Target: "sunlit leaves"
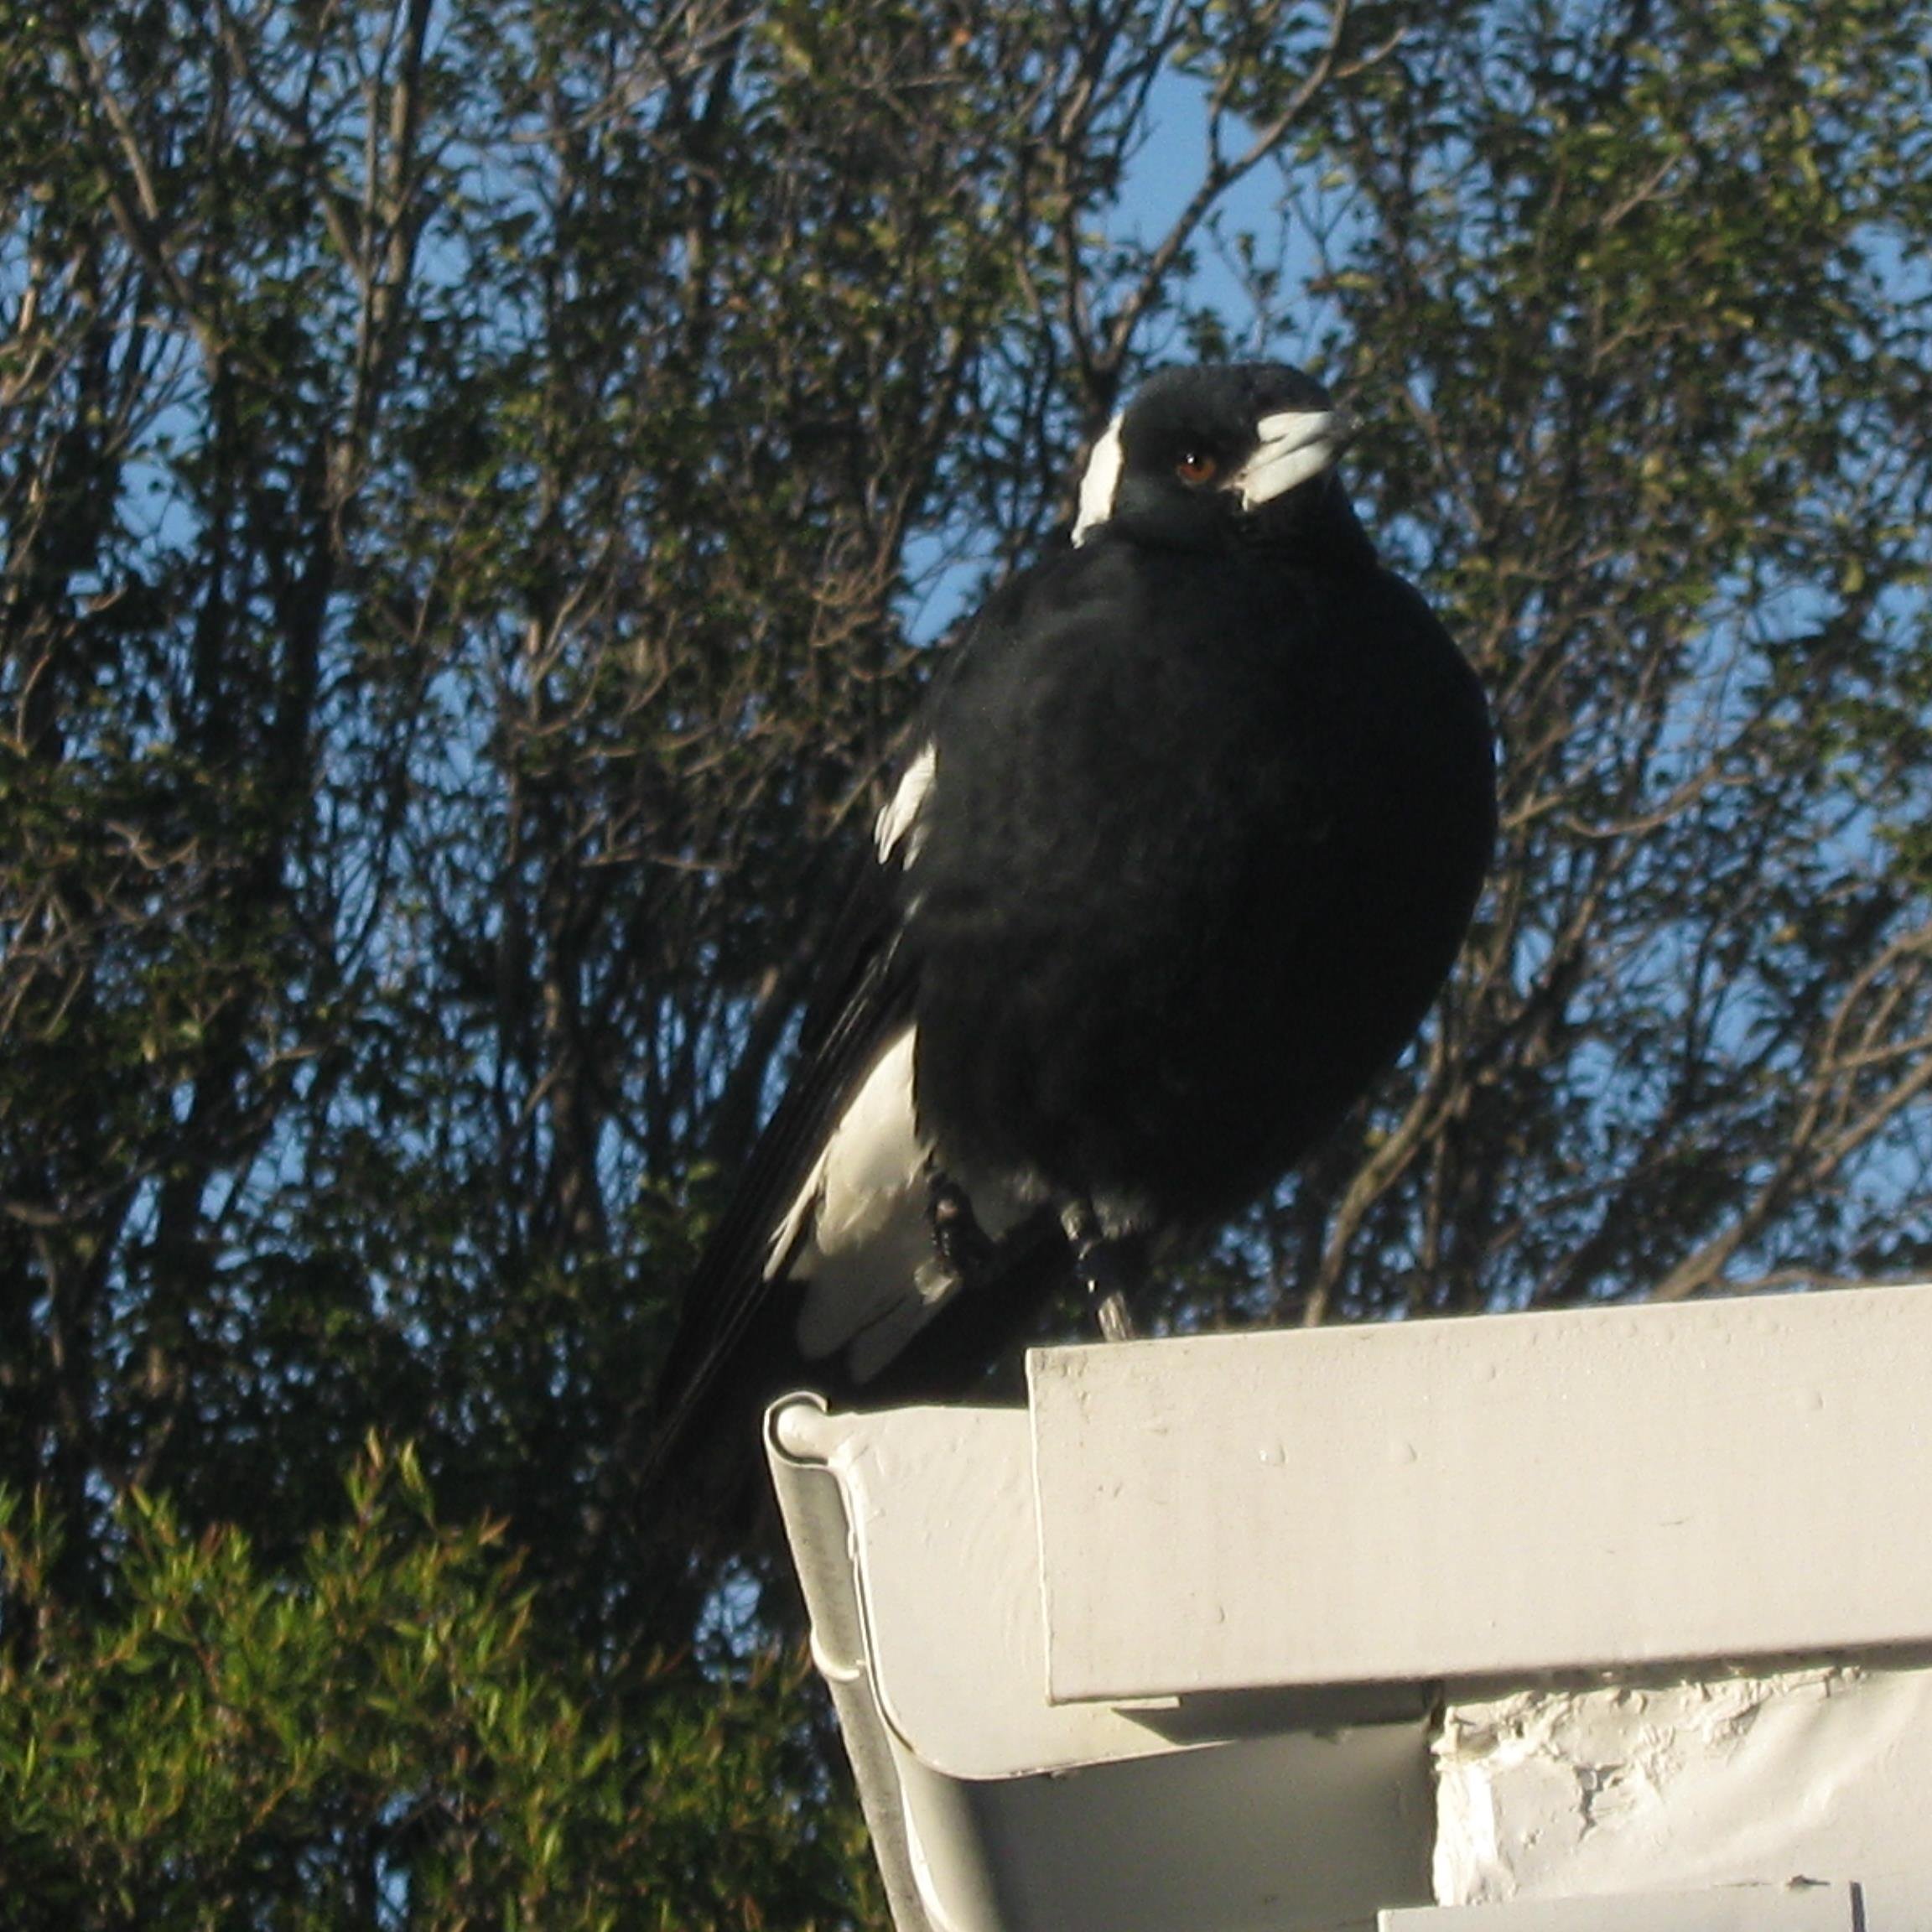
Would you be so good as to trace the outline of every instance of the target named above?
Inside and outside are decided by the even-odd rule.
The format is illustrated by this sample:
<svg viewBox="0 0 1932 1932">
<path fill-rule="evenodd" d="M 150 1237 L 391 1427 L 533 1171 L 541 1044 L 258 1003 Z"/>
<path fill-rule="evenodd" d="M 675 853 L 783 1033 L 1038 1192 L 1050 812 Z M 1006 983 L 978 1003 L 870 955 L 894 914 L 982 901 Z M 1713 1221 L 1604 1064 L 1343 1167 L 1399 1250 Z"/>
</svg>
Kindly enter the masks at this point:
<svg viewBox="0 0 1932 1932">
<path fill-rule="evenodd" d="M 843 1869 L 855 1822 L 817 1788 L 810 1759 L 787 1738 L 800 1669 L 770 1661 L 700 1682 L 660 1665 L 626 1672 L 548 1647 L 497 1525 L 440 1528 L 413 1457 L 371 1444 L 351 1479 L 345 1521 L 309 1537 L 292 1570 L 271 1569 L 231 1528 L 190 1535 L 164 1504 L 134 1493 L 124 1507 L 106 1603 L 83 1618 L 50 1587 L 58 1525 L 16 1497 L 0 1501 L 0 1809 L 10 1924 L 81 1928 L 127 1921 L 164 1929 L 254 1924 L 604 1928 L 833 1927 L 853 1922 Z"/>
</svg>

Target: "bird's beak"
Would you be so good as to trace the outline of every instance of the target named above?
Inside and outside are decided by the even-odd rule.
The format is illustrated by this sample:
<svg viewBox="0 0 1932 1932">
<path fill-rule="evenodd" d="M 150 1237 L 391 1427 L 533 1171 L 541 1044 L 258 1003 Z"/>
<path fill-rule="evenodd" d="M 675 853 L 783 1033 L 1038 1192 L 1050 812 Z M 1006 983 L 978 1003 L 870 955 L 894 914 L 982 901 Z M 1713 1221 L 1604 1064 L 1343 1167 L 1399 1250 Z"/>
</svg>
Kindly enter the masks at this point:
<svg viewBox="0 0 1932 1932">
<path fill-rule="evenodd" d="M 1261 418 L 1257 424 L 1260 446 L 1233 478 L 1230 486 L 1239 495 L 1244 509 L 1248 511 L 1282 495 L 1327 468 L 1353 432 L 1353 426 L 1347 413 L 1338 407 L 1326 411 L 1284 412 Z"/>
</svg>

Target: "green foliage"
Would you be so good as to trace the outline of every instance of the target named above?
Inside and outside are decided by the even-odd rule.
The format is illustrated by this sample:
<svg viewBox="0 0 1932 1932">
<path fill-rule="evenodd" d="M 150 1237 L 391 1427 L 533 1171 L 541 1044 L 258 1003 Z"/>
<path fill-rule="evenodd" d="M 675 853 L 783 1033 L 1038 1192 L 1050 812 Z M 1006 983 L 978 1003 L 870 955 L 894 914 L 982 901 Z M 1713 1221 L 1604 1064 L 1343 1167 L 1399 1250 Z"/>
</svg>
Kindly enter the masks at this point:
<svg viewBox="0 0 1932 1932">
<path fill-rule="evenodd" d="M 1716 8 L 1500 6 L 1417 30 L 1334 114 L 1332 151 L 1356 187 L 1357 238 L 1333 283 L 1337 344 L 1366 385 L 1405 398 L 1374 421 L 1379 520 L 1436 585 L 1488 681 L 1504 725 L 1507 844 L 1489 920 L 1446 1021 L 1457 1125 L 1417 1134 L 1403 1158 L 1432 1160 L 1435 1233 L 1417 1254 L 1403 1187 L 1360 1195 L 1353 1239 L 1384 1249 L 1436 1305 L 1569 1301 L 1611 1294 L 1912 1272 L 1923 1249 L 1929 905 L 1897 862 L 1926 816 L 1927 538 L 1932 314 L 1923 269 L 1932 221 L 1928 13 L 1852 1 L 1808 9 L 1746 0 Z M 1331 1223 L 1315 1292 L 1374 1311 L 1385 1298 L 1344 1281 L 1353 1265 Z"/>
<path fill-rule="evenodd" d="M 724 1676 L 546 1653 L 537 1602 L 495 1525 L 439 1527 L 415 1457 L 371 1444 L 349 1485 L 347 1519 L 307 1538 L 297 1566 L 267 1567 L 232 1528 L 190 1535 L 165 1506 L 134 1493 L 122 1507 L 107 1600 L 82 1617 L 53 1589 L 60 1527 L 43 1511 L 10 1498 L 0 1511 L 9 1655 L 0 1667 L 0 1875 L 10 1927 L 573 1927 L 847 1926 L 866 1903 L 850 1876 L 858 1825 L 848 1804 L 827 1799 L 810 1757 L 791 1738 L 803 1668 L 765 1659 Z"/>
</svg>

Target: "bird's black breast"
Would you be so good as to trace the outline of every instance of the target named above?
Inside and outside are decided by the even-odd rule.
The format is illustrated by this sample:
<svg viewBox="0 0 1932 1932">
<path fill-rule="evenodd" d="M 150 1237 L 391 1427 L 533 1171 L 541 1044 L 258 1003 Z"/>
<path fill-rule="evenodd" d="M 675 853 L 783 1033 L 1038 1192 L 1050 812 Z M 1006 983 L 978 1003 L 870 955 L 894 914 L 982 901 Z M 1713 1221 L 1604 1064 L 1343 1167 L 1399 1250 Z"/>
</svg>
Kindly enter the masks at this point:
<svg viewBox="0 0 1932 1932">
<path fill-rule="evenodd" d="M 1240 1206 L 1296 1159 L 1408 1036 L 1448 969 L 1486 864 L 1492 827 L 1490 744 L 1480 694 L 1452 644 L 1412 591 L 1368 562 L 1346 569 L 1297 567 L 1267 553 L 1157 553 L 1105 540 L 1026 579 L 989 609 L 932 715 L 937 772 L 905 889 L 907 940 L 917 963 L 919 1111 L 948 1161 L 1019 1174 L 1048 1190 L 1129 1202 L 1149 1223 L 1203 1222 Z"/>
</svg>

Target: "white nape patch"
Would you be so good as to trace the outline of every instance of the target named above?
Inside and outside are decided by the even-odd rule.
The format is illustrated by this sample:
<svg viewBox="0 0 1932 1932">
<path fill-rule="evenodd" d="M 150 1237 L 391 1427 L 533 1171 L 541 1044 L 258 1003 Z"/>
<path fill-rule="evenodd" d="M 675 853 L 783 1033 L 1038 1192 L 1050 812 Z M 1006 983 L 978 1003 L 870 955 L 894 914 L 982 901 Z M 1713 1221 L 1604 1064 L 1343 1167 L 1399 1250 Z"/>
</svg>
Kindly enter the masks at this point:
<svg viewBox="0 0 1932 1932">
<path fill-rule="evenodd" d="M 1124 459 L 1120 434 L 1123 416 L 1118 413 L 1093 448 L 1080 486 L 1078 517 L 1072 535 L 1072 544 L 1079 546 L 1092 531 L 1111 518 Z"/>
<path fill-rule="evenodd" d="M 1250 510 L 1285 493 L 1320 473 L 1332 463 L 1342 441 L 1347 418 L 1340 410 L 1320 412 L 1284 412 L 1261 418 L 1255 425 L 1260 440 L 1258 450 L 1233 477 L 1229 486 L 1239 496 L 1244 509 Z"/>
<path fill-rule="evenodd" d="M 936 746 L 929 741 L 919 752 L 904 774 L 891 799 L 881 808 L 875 823 L 875 846 L 881 864 L 890 862 L 902 841 L 906 843 L 902 863 L 908 866 L 917 859 L 923 842 L 923 833 L 917 822 L 936 775 Z"/>
</svg>

